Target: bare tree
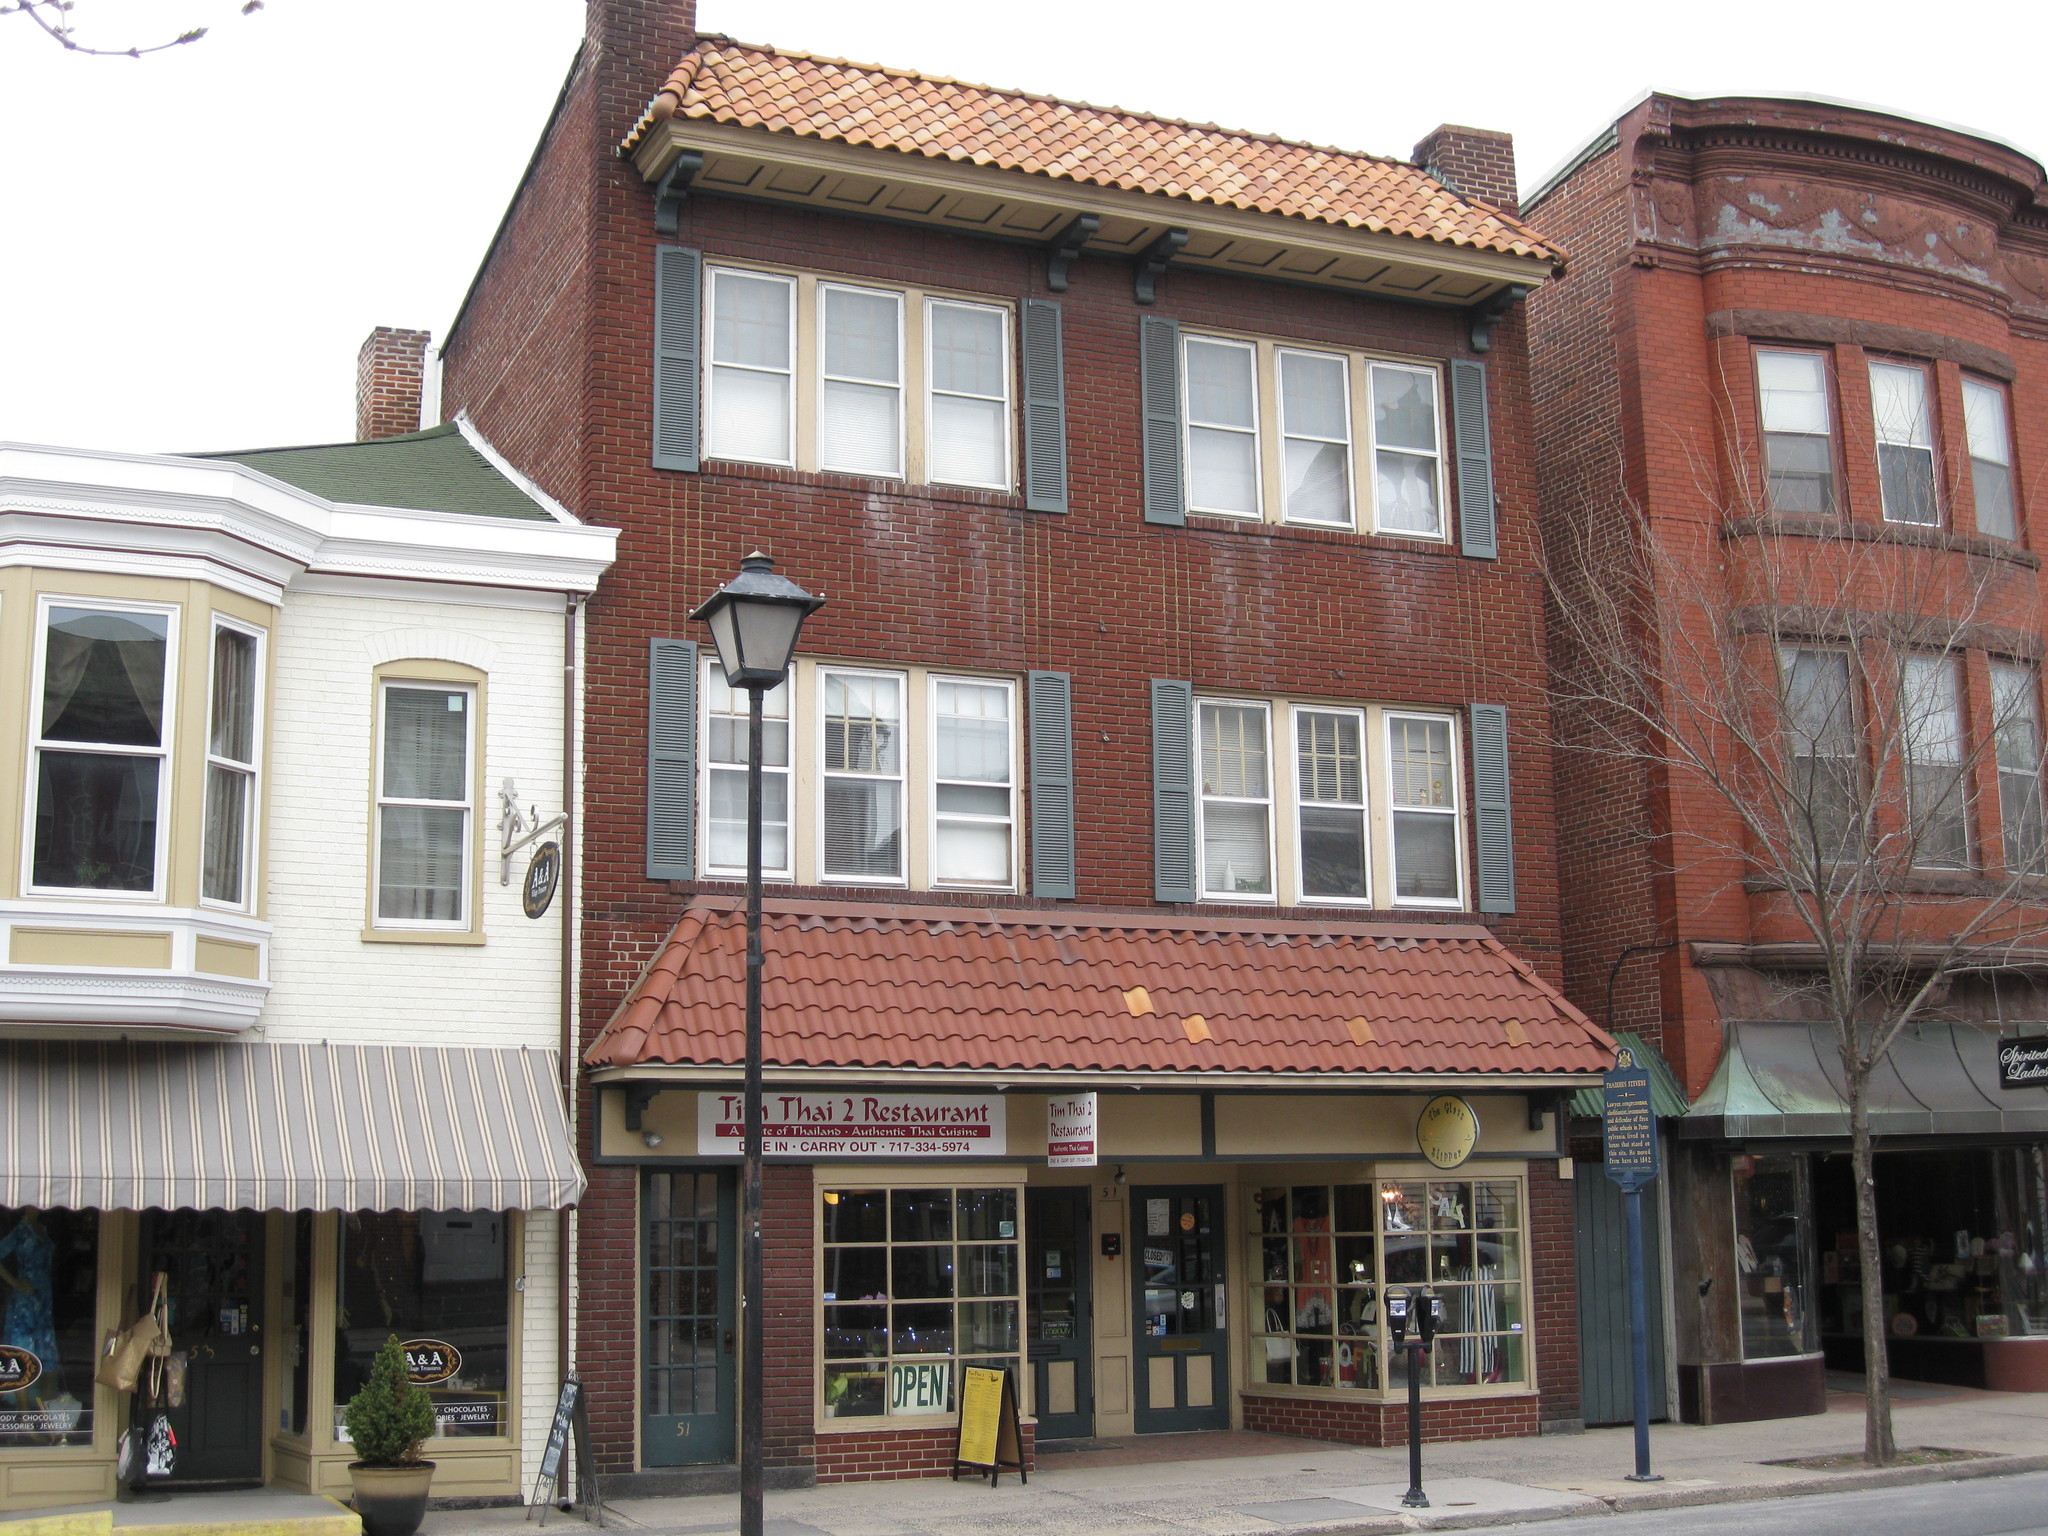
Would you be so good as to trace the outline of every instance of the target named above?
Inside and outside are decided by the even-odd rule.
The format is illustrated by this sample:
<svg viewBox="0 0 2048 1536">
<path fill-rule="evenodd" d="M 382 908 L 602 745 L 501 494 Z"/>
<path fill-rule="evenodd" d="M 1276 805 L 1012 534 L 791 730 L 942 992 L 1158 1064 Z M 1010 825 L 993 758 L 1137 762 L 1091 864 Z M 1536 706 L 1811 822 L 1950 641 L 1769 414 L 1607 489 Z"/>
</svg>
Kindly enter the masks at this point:
<svg viewBox="0 0 2048 1536">
<path fill-rule="evenodd" d="M 151 44 L 122 47 L 93 46 L 79 40 L 73 16 L 77 0 L 0 0 L 0 15 L 25 15 L 52 40 L 68 51 L 91 56 L 138 58 L 201 40 L 210 30 L 203 26 L 190 28 L 167 40 Z M 262 9 L 265 0 L 244 0 L 238 13 L 245 16 Z"/>
<path fill-rule="evenodd" d="M 1553 704 L 1562 745 L 1660 773 L 1670 784 L 1672 860 L 1741 888 L 1758 929 L 1783 935 L 1805 959 L 1788 989 L 1791 1006 L 1832 1026 L 1849 1104 L 1867 1389 L 1865 1459 L 1879 1465 L 1895 1459 L 1870 1121 L 1872 1076 L 1906 1028 L 1937 1018 L 1955 981 L 2032 958 L 2047 926 L 2041 755 L 2032 568 L 1917 525 L 1860 523 L 1773 511 L 1801 493 L 1768 482 L 1701 499 L 1709 515 L 1657 524 L 1620 497 L 1584 516 L 1553 516 L 1546 559 L 1556 657 Z M 1988 701 L 1965 686 L 1968 653 L 1990 654 Z"/>
</svg>

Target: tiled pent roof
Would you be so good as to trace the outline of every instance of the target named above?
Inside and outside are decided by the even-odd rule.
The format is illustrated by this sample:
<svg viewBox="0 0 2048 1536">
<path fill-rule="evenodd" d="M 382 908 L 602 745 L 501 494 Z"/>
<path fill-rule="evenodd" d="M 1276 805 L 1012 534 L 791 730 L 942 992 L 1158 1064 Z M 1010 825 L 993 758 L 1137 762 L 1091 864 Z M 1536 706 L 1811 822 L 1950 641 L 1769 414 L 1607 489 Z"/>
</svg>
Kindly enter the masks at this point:
<svg viewBox="0 0 2048 1536">
<path fill-rule="evenodd" d="M 1514 256 L 1556 260 L 1563 253 L 1518 220 L 1486 204 L 1465 198 L 1407 162 L 897 70 L 705 37 L 685 56 L 623 147 L 630 152 L 655 122 L 667 116 L 774 131 L 1403 236 Z"/>
<path fill-rule="evenodd" d="M 1612 1064 L 1612 1042 L 1482 927 L 1461 925 L 1372 926 L 1088 912 L 770 902 L 764 910 L 766 1059 L 776 1066 L 1063 1072 L 1599 1073 Z M 744 920 L 736 899 L 698 897 L 584 1059 L 594 1067 L 736 1064 L 743 1054 Z"/>
</svg>

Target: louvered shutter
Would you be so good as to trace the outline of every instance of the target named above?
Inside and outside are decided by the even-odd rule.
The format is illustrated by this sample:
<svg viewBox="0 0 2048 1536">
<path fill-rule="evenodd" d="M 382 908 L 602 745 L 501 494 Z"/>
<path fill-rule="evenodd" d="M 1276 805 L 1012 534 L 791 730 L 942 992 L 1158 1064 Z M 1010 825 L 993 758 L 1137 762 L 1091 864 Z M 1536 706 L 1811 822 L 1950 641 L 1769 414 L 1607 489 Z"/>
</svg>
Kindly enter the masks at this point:
<svg viewBox="0 0 2048 1536">
<path fill-rule="evenodd" d="M 646 874 L 652 880 L 682 880 L 694 878 L 694 797 L 696 737 L 697 642 L 678 639 L 653 639 L 650 646 Z"/>
<path fill-rule="evenodd" d="M 1144 521 L 1177 526 L 1185 523 L 1185 509 L 1178 323 L 1172 319 L 1148 315 L 1140 318 L 1141 399 L 1143 422 L 1143 477 Z"/>
<path fill-rule="evenodd" d="M 696 472 L 700 464 L 700 421 L 701 251 L 665 245 L 657 249 L 654 440 L 653 467 Z"/>
<path fill-rule="evenodd" d="M 1151 685 L 1152 700 L 1155 896 L 1159 901 L 1190 902 L 1198 900 L 1195 837 L 1195 776 L 1192 684 L 1186 681 L 1154 680 Z"/>
<path fill-rule="evenodd" d="M 1054 302 L 1028 298 L 1022 301 L 1020 319 L 1023 387 L 1023 470 L 1027 510 L 1062 514 L 1068 510 L 1067 457 L 1061 305 Z"/>
<path fill-rule="evenodd" d="M 1472 704 L 1469 711 L 1473 775 L 1473 793 L 1479 911 L 1489 913 L 1513 913 L 1516 909 L 1506 708 L 1495 704 Z"/>
<path fill-rule="evenodd" d="M 1485 363 L 1457 358 L 1450 363 L 1459 526 L 1463 555 L 1489 559 L 1498 557 L 1496 516 Z"/>
<path fill-rule="evenodd" d="M 1044 898 L 1074 899 L 1076 890 L 1070 674 L 1035 670 L 1027 675 L 1032 894 Z"/>
</svg>

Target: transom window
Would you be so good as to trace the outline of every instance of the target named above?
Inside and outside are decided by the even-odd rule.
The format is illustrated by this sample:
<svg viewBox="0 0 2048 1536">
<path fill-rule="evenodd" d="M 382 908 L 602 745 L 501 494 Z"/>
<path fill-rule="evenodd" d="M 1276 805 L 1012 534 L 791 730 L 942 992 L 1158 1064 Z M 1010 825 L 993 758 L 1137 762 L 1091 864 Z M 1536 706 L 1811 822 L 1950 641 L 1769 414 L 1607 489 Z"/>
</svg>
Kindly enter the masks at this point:
<svg viewBox="0 0 2048 1536">
<path fill-rule="evenodd" d="M 1254 699 L 1208 698 L 1197 700 L 1198 820 L 1203 899 L 1362 904 L 1404 905 L 1457 907 L 1464 901 L 1456 720 L 1447 715 Z M 1276 737 L 1292 764 L 1271 761 Z"/>
<path fill-rule="evenodd" d="M 1182 335 L 1188 510 L 1204 514 L 1439 539 L 1447 537 L 1443 490 L 1441 400 L 1436 368 L 1215 335 Z"/>
<path fill-rule="evenodd" d="M 707 269 L 706 452 L 709 457 L 917 482 L 1007 491 L 1013 483 L 1010 312 L 1009 307 L 895 288 L 845 283 L 808 276 L 716 266 Z"/>
<path fill-rule="evenodd" d="M 377 927 L 458 929 L 468 926 L 472 841 L 475 689 L 466 685 L 391 681 L 381 685 L 376 869 Z"/>
</svg>

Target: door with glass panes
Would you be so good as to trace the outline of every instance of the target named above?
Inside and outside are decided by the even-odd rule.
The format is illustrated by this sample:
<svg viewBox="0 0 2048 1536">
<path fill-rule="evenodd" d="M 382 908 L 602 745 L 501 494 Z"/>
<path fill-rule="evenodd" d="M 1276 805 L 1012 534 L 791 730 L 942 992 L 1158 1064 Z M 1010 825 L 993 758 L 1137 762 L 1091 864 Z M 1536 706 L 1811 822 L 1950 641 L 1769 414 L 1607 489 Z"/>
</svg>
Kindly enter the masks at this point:
<svg viewBox="0 0 2048 1536">
<path fill-rule="evenodd" d="M 724 1171 L 648 1171 L 643 1194 L 644 1317 L 642 1463 L 651 1467 L 723 1462 L 733 1460 L 736 1339 L 734 1309 L 734 1223 L 731 1173 Z"/>
<path fill-rule="evenodd" d="M 1224 1215 L 1224 1192 L 1221 1186 L 1136 1188 L 1131 1194 L 1134 1304 L 1138 1325 L 1136 1345 L 1135 1428 L 1139 1434 L 1228 1428 L 1229 1414 Z"/>
<path fill-rule="evenodd" d="M 1093 1433 L 1092 1338 L 1089 1286 L 1090 1188 L 1085 1185 L 1031 1189 L 1027 1192 L 1026 1256 L 1027 1347 L 1038 1442 L 1087 1437 Z"/>
</svg>

